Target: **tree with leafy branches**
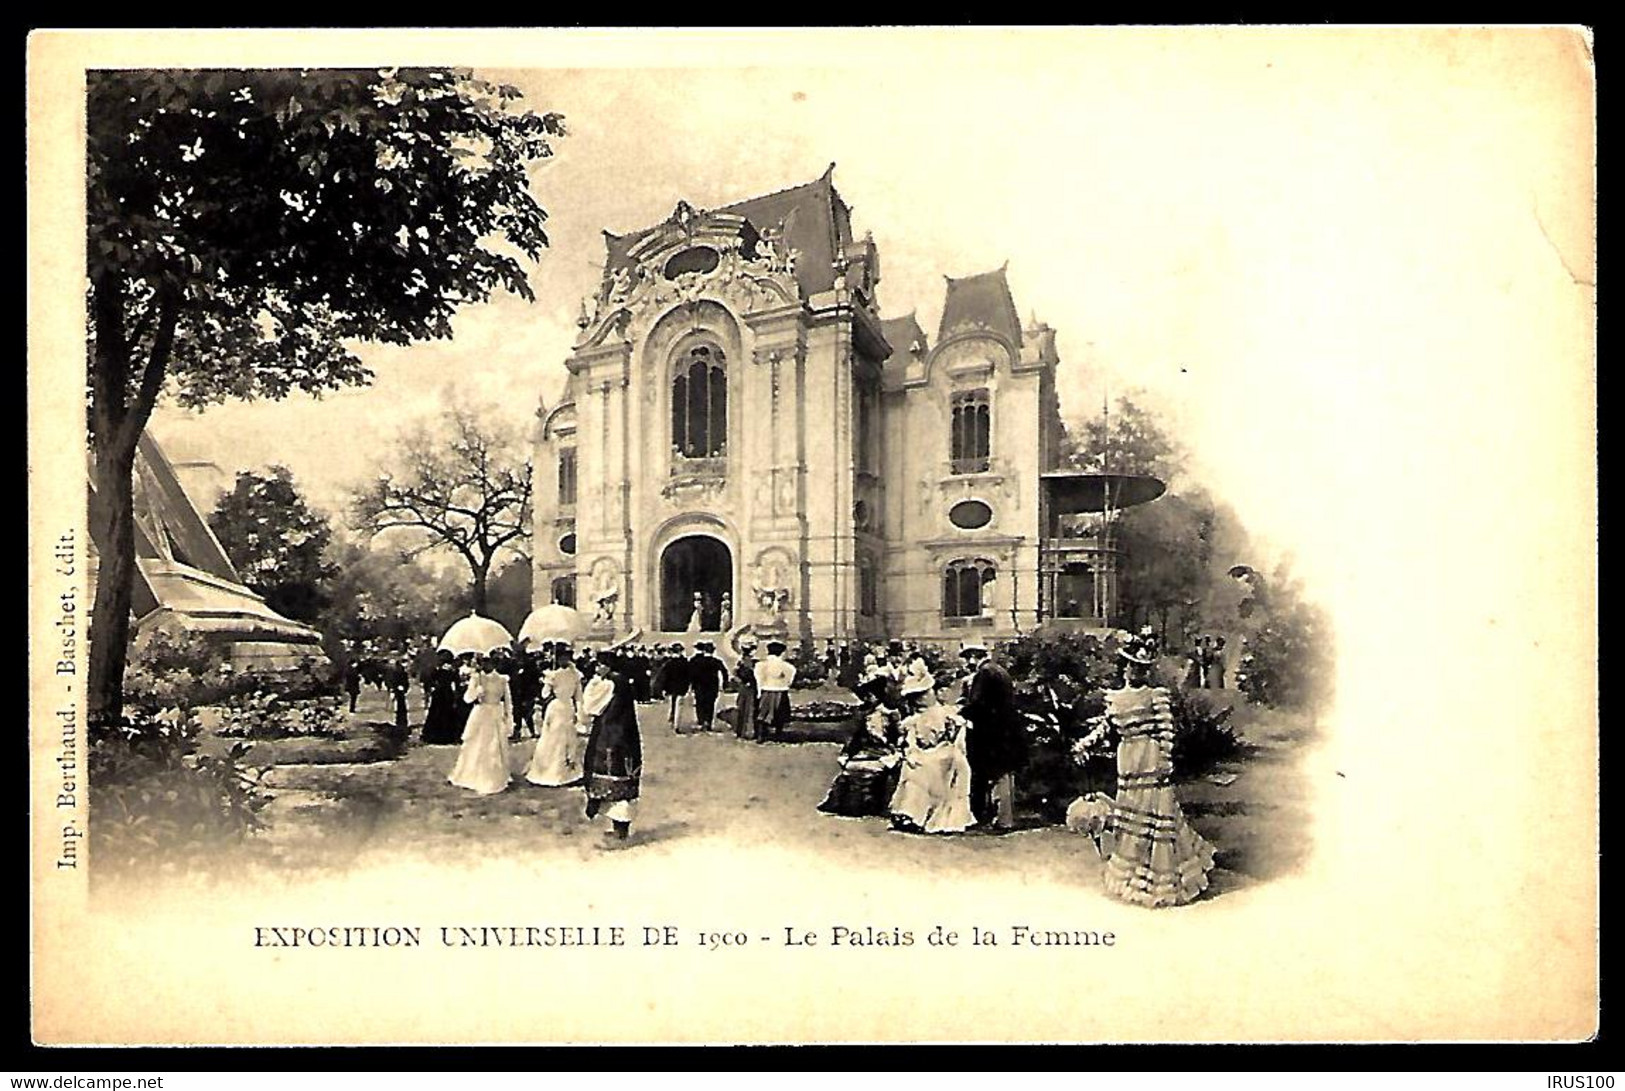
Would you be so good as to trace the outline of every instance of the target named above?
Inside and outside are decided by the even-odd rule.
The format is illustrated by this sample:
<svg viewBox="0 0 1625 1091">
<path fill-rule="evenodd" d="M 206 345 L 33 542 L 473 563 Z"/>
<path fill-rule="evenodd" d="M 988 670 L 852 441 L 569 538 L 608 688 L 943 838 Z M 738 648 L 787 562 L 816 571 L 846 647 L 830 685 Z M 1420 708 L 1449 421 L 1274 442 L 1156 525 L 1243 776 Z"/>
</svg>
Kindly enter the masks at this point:
<svg viewBox="0 0 1625 1091">
<path fill-rule="evenodd" d="M 1119 397 L 1109 412 L 1086 420 L 1075 433 L 1069 428 L 1063 440 L 1063 454 L 1072 467 L 1100 472 L 1150 475 L 1170 482 L 1185 469 L 1186 453 L 1179 441 L 1169 433 L 1155 413 L 1142 405 L 1130 394 Z"/>
<path fill-rule="evenodd" d="M 491 415 L 455 404 L 444 416 L 408 429 L 385 457 L 386 468 L 352 502 L 356 529 L 372 537 L 397 532 L 413 544 L 404 550 L 410 557 L 434 549 L 449 550 L 465 561 L 470 573 L 473 610 L 487 614 L 489 579 L 498 556 L 524 554 L 531 523 L 532 469 L 516 431 L 485 419 Z"/>
<path fill-rule="evenodd" d="M 120 718 L 135 561 L 132 476 L 137 442 L 161 393 L 185 406 L 331 390 L 371 378 L 352 346 L 365 340 L 402 344 L 450 336 L 454 310 L 503 289 L 533 299 L 522 263 L 545 247 L 544 212 L 530 191 L 528 170 L 564 131 L 560 115 L 519 109 L 519 92 L 459 70 L 435 69 L 331 70 L 94 70 L 87 77 L 88 410 L 92 469 L 91 527 L 100 562 L 91 622 L 89 716 L 101 722 Z"/>
<path fill-rule="evenodd" d="M 327 516 L 309 506 L 286 467 L 272 466 L 265 473 L 239 471 L 232 490 L 221 495 L 207 520 L 245 585 L 264 598 L 271 608 L 288 617 L 307 622 L 317 621 L 327 598 L 323 584 L 337 573 L 326 555 L 333 534 Z"/>
<path fill-rule="evenodd" d="M 344 655 L 344 642 L 377 641 L 388 647 L 419 643 L 426 636 L 437 636 L 468 609 L 466 584 L 454 571 L 442 573 L 421 559 L 372 543 L 343 538 L 330 545 L 328 557 L 335 574 L 324 584 L 325 605 L 318 626 L 325 636 L 330 654 Z"/>
</svg>

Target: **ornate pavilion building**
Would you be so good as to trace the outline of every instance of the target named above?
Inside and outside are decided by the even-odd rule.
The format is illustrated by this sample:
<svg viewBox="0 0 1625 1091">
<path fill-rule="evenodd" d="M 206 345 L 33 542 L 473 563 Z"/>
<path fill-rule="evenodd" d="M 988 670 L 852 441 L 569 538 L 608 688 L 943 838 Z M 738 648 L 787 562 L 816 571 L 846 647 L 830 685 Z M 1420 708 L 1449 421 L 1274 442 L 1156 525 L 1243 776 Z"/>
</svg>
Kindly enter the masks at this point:
<svg viewBox="0 0 1625 1091">
<path fill-rule="evenodd" d="M 1061 613 L 1081 624 L 1104 624 L 1110 613 L 1112 556 L 1075 537 L 1058 553 L 1061 520 L 1050 512 L 1040 475 L 1057 462 L 1062 431 L 1057 399 L 1055 334 L 1047 325 L 1022 326 L 1003 269 L 949 280 L 934 346 L 913 315 L 881 319 L 875 294 L 882 270 L 873 237 L 853 238 L 849 209 L 832 185 L 833 167 L 808 184 L 708 211 L 680 202 L 665 222 L 621 236 L 606 232 L 607 253 L 600 291 L 583 305 L 563 401 L 537 412 L 535 534 L 536 605 L 557 601 L 582 608 L 600 635 L 724 633 L 745 626 L 798 643 L 890 636 L 932 641 L 1011 637 Z"/>
<path fill-rule="evenodd" d="M 245 585 L 182 480 L 182 475 L 151 433 L 145 430 L 139 440 L 132 478 L 136 562 L 132 591 L 132 636 L 154 629 L 198 635 L 219 648 L 236 667 L 272 670 L 290 669 L 304 660 L 327 661 L 319 631 L 281 615 Z M 93 535 L 89 547 L 90 601 L 94 599 L 99 552 Z M 212 464 L 191 464 L 191 468 L 218 471 Z"/>
</svg>

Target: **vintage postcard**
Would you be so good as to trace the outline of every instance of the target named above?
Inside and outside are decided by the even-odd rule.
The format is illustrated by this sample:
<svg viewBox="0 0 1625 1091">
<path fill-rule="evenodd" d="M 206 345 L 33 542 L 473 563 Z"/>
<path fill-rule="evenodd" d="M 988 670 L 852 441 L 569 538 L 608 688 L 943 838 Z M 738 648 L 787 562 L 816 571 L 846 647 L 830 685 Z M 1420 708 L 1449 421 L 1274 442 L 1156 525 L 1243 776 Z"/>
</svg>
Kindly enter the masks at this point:
<svg viewBox="0 0 1625 1091">
<path fill-rule="evenodd" d="M 1578 28 L 1239 28 L 35 33 L 29 44 L 29 608 L 34 1040 L 46 1044 L 1585 1041 L 1598 1026 L 1595 90 L 1589 31 Z"/>
</svg>

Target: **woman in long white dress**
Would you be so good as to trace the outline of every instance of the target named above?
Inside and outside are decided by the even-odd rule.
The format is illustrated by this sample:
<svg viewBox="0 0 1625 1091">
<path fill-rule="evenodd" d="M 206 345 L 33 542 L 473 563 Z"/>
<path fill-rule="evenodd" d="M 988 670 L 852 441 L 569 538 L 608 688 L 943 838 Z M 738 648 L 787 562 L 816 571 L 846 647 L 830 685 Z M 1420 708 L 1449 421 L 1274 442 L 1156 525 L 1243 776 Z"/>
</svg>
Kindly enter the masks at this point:
<svg viewBox="0 0 1625 1091">
<path fill-rule="evenodd" d="M 902 687 L 902 694 L 914 711 L 902 721 L 902 760 L 898 785 L 890 804 L 894 825 L 901 829 L 929 833 L 963 832 L 977 822 L 971 808 L 970 764 L 966 755 L 966 733 L 970 725 L 950 706 L 940 703 L 935 694 L 935 682 L 928 673 L 914 671 Z"/>
<path fill-rule="evenodd" d="M 566 647 L 555 654 L 555 667 L 544 674 L 542 694 L 548 700 L 533 755 L 525 774 L 526 781 L 541 786 L 567 786 L 578 782 L 582 775 L 578 753 L 577 718 L 582 685 L 581 678 Z"/>
<path fill-rule="evenodd" d="M 511 724 L 511 712 L 508 678 L 492 670 L 489 658 L 483 657 L 477 660 L 464 694 L 472 709 L 462 735 L 462 743 L 457 760 L 448 777 L 450 783 L 483 795 L 499 793 L 507 788 L 510 779 L 508 734 Z"/>
</svg>

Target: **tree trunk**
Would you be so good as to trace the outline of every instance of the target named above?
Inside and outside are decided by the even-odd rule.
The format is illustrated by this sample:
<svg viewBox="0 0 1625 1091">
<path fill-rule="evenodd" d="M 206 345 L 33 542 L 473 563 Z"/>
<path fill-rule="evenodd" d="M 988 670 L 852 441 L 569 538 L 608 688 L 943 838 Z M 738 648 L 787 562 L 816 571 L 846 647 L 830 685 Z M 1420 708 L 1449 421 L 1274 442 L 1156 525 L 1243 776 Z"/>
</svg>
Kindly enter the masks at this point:
<svg viewBox="0 0 1625 1091">
<path fill-rule="evenodd" d="M 134 447 L 126 451 L 111 450 L 98 456 L 95 468 L 95 494 L 90 513 L 92 535 L 98 555 L 95 592 L 89 634 L 88 722 L 99 725 L 116 722 L 122 715 L 122 684 L 127 654 L 133 582 L 136 567 L 132 484 Z"/>
<path fill-rule="evenodd" d="M 157 310 L 151 351 L 132 400 L 129 389 L 132 345 L 127 336 L 123 280 L 117 273 L 103 271 L 92 282 L 92 318 L 95 334 L 95 352 L 90 371 L 90 423 L 95 455 L 95 496 L 89 522 L 98 556 L 96 590 L 91 612 L 87 719 L 96 725 L 116 722 L 122 715 L 122 687 L 127 655 L 133 581 L 136 569 L 132 479 L 137 448 L 164 379 L 178 319 L 180 299 L 168 284 L 160 288 L 154 301 Z"/>
<path fill-rule="evenodd" d="M 488 566 L 474 565 L 472 569 L 473 578 L 472 587 L 472 608 L 474 612 L 487 617 L 487 596 Z"/>
</svg>

